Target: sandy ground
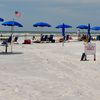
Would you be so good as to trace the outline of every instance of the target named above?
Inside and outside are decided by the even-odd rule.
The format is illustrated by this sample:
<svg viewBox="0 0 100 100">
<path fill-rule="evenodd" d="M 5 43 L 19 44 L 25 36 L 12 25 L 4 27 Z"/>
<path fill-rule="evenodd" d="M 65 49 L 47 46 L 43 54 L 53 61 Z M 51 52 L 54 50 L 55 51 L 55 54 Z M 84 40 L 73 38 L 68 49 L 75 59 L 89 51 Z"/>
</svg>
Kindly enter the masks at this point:
<svg viewBox="0 0 100 100">
<path fill-rule="evenodd" d="M 96 43 L 97 59 L 96 61 L 93 61 L 93 56 L 88 56 L 89 61 L 80 61 L 81 55 L 83 51 L 83 42 L 68 42 L 63 45 L 62 47 L 62 43 L 44 43 L 27 45 L 21 44 L 14 44 L 13 47 L 13 54 L 0 54 L 0 100 L 99 100 L 100 98 L 100 42 L 98 41 L 94 43 Z M 0 52 L 4 51 L 4 47 L 0 47 Z M 10 52 L 10 47 L 9 50 Z"/>
</svg>

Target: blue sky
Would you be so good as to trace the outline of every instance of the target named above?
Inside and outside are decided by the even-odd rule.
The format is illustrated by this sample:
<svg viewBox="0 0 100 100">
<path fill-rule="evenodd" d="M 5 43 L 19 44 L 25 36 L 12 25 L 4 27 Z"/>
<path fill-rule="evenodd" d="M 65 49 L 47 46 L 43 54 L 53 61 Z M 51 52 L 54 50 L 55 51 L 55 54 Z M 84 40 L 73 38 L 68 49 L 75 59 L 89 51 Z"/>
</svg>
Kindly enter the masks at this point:
<svg viewBox="0 0 100 100">
<path fill-rule="evenodd" d="M 22 28 L 16 28 L 16 30 L 29 30 L 33 31 L 37 29 L 35 27 L 34 29 L 32 25 L 37 22 L 47 22 L 52 25 L 52 28 L 46 29 L 49 30 L 58 30 L 54 28 L 57 25 L 63 23 L 65 23 L 73 26 L 73 29 L 67 29 L 70 30 L 75 30 L 75 27 L 80 24 L 86 24 L 90 23 L 93 26 L 100 25 L 100 0 L 0 0 L 0 17 L 5 19 L 5 21 L 12 20 L 13 18 L 17 21 L 18 21 L 23 24 L 24 27 Z M 15 15 L 14 13 L 16 10 L 20 12 L 21 12 L 21 17 L 15 17 Z M 9 27 L 5 27 L 1 25 L 0 26 L 2 30 L 7 30 L 11 29 Z"/>
</svg>

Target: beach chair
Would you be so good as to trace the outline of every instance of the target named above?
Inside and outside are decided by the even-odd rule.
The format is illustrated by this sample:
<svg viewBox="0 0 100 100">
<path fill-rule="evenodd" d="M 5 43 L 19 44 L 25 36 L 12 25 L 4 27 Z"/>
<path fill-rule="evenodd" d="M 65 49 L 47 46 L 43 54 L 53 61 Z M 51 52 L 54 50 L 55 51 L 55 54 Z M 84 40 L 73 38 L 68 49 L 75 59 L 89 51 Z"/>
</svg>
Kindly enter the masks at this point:
<svg viewBox="0 0 100 100">
<path fill-rule="evenodd" d="M 3 41 L 2 44 L 3 45 L 10 43 L 11 43 L 12 39 L 12 35 L 10 35 L 9 38 Z"/>
<path fill-rule="evenodd" d="M 66 41 L 69 40 L 69 36 L 71 35 L 66 35 L 65 41 L 66 39 Z"/>
<path fill-rule="evenodd" d="M 3 46 L 7 45 L 7 40 L 4 40 L 1 44 L 1 46 Z"/>
<path fill-rule="evenodd" d="M 48 35 L 42 35 L 40 41 L 43 42 L 48 40 Z"/>
<path fill-rule="evenodd" d="M 5 53 L 7 53 L 8 43 L 11 43 L 12 39 L 12 34 L 11 34 L 8 39 L 4 40 L 1 45 L 4 46 L 5 46 Z"/>
<path fill-rule="evenodd" d="M 48 39 L 50 42 L 55 43 L 55 40 L 53 39 L 54 35 L 50 35 L 48 38 Z"/>
<path fill-rule="evenodd" d="M 18 36 L 15 36 L 14 40 L 12 41 L 15 43 L 19 43 L 17 42 L 18 40 Z"/>
<path fill-rule="evenodd" d="M 43 41 L 44 39 L 44 35 L 41 35 L 40 41 Z"/>
<path fill-rule="evenodd" d="M 11 43 L 12 39 L 12 35 L 11 34 L 7 40 L 8 43 Z"/>
<path fill-rule="evenodd" d="M 99 34 L 96 38 L 96 40 L 99 40 L 100 42 L 100 36 Z"/>
<path fill-rule="evenodd" d="M 48 35 L 45 35 L 43 39 L 43 41 L 48 41 Z"/>
</svg>

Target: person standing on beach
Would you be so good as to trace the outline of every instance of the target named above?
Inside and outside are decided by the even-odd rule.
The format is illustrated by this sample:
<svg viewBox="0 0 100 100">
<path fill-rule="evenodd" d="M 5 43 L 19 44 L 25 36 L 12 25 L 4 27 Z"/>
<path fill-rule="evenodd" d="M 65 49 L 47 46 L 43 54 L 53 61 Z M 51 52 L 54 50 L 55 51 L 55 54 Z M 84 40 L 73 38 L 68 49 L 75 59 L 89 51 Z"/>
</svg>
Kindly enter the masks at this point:
<svg viewBox="0 0 100 100">
<path fill-rule="evenodd" d="M 80 34 L 80 30 L 77 31 L 78 40 L 80 40 L 81 36 Z"/>
<path fill-rule="evenodd" d="M 80 37 L 80 30 L 78 30 L 77 33 L 78 37 Z"/>
</svg>

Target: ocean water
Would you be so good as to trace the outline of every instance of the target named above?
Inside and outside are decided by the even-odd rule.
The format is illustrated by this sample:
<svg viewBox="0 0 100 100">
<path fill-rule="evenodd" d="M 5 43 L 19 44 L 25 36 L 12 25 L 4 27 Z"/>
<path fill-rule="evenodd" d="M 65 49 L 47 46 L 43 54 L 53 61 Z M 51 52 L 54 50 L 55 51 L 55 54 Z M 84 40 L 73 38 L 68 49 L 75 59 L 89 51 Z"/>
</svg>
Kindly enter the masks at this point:
<svg viewBox="0 0 100 100">
<path fill-rule="evenodd" d="M 37 36 L 43 34 L 48 34 L 46 35 L 52 34 L 58 36 L 62 35 L 61 32 L 57 31 L 13 31 L 14 35 L 25 36 L 25 35 L 30 36 L 36 35 Z M 0 31 L 0 34 L 4 36 L 8 36 L 13 32 L 11 31 Z M 77 32 L 65 32 L 66 36 L 68 34 L 72 36 L 77 36 Z M 94 36 L 100 35 L 100 32 L 91 32 L 91 35 Z M 80 34 L 87 34 L 87 32 L 80 32 Z"/>
</svg>

